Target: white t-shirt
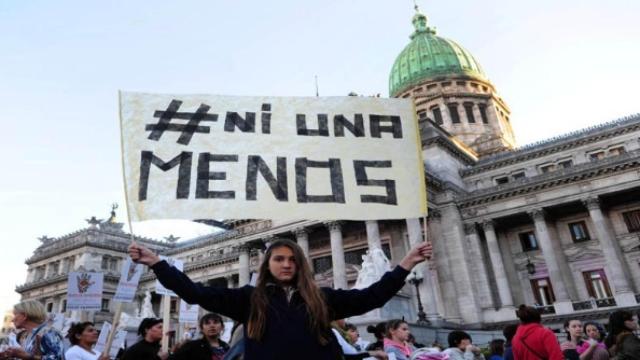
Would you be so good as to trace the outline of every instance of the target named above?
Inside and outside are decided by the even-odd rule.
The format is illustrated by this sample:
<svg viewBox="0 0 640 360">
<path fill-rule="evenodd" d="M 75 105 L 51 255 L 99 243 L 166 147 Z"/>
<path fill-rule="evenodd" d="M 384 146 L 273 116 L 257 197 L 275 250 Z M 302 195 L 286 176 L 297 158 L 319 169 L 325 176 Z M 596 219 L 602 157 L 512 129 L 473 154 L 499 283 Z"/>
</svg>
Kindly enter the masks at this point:
<svg viewBox="0 0 640 360">
<path fill-rule="evenodd" d="M 100 355 L 100 354 L 94 351 L 96 353 L 92 353 L 87 351 L 78 345 L 75 345 L 69 348 L 65 354 L 65 360 L 98 360 Z"/>
</svg>

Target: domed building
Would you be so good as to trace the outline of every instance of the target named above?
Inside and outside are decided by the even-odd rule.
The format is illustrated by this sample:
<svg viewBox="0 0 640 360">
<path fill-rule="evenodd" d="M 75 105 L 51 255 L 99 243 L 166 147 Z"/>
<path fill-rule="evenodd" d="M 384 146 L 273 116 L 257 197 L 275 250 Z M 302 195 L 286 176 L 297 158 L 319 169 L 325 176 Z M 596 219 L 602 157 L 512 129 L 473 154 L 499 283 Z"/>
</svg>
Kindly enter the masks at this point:
<svg viewBox="0 0 640 360">
<path fill-rule="evenodd" d="M 510 122 L 510 111 L 505 101 L 501 98 L 473 55 L 454 41 L 436 35 L 436 30 L 427 25 L 427 17 L 415 9 L 416 13 L 412 20 L 415 30 L 410 37 L 411 41 L 396 58 L 389 76 L 389 97 L 414 98 L 420 121 L 431 120 L 464 143 L 479 156 L 485 156 L 515 148 L 515 139 Z"/>
</svg>

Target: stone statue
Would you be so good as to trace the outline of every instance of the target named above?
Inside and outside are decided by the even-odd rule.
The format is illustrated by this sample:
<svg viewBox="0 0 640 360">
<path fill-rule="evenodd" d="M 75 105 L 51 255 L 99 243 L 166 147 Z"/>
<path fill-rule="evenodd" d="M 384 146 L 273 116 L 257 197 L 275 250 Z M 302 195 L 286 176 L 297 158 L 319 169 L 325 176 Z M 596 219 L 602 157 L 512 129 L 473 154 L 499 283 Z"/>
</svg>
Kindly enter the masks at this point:
<svg viewBox="0 0 640 360">
<path fill-rule="evenodd" d="M 153 310 L 151 302 L 151 296 L 150 291 L 147 290 L 145 293 L 145 297 L 143 301 L 142 308 L 142 310 L 139 317 L 142 318 L 146 318 L 151 317 L 156 318 L 156 316 Z"/>
<path fill-rule="evenodd" d="M 384 273 L 390 270 L 390 263 L 382 250 L 378 248 L 374 248 L 373 250 L 369 251 L 364 255 L 362 257 L 361 269 L 359 270 L 356 282 L 353 288 L 358 289 L 366 288 L 381 278 Z"/>
</svg>

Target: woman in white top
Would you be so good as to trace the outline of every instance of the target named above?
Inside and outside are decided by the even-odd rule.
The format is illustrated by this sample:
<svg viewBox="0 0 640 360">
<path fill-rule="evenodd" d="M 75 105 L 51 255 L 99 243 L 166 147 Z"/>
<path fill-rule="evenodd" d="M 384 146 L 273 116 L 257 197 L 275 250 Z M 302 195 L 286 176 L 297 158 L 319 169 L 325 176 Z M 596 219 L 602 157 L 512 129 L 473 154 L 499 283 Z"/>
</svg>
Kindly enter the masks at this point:
<svg viewBox="0 0 640 360">
<path fill-rule="evenodd" d="M 90 322 L 74 323 L 69 329 L 67 337 L 73 346 L 69 348 L 65 354 L 65 360 L 108 360 L 109 358 L 106 353 L 104 356 L 92 350 L 93 346 L 97 343 L 98 337 L 98 332 L 95 328 L 93 323 Z"/>
</svg>

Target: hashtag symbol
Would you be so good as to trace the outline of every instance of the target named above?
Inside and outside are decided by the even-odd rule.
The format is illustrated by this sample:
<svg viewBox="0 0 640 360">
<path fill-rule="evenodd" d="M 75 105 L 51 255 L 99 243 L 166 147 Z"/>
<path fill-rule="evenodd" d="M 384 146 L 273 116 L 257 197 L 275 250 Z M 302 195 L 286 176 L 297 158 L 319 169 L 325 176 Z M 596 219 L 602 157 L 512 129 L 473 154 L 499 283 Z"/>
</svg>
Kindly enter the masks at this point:
<svg viewBox="0 0 640 360">
<path fill-rule="evenodd" d="M 147 139 L 158 141 L 165 131 L 181 132 L 181 134 L 177 141 L 177 143 L 187 146 L 195 133 L 210 133 L 210 126 L 200 126 L 200 121 L 217 121 L 218 114 L 207 114 L 211 107 L 202 103 L 195 113 L 191 112 L 177 112 L 183 102 L 175 99 L 170 102 L 166 110 L 162 111 L 158 110 L 154 112 L 154 118 L 159 118 L 158 122 L 154 124 L 146 124 L 145 131 L 151 131 Z M 187 124 L 179 124 L 171 123 L 172 119 L 188 120 Z"/>
</svg>

